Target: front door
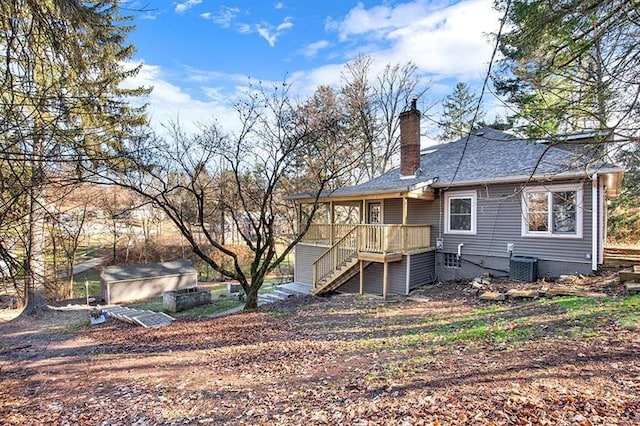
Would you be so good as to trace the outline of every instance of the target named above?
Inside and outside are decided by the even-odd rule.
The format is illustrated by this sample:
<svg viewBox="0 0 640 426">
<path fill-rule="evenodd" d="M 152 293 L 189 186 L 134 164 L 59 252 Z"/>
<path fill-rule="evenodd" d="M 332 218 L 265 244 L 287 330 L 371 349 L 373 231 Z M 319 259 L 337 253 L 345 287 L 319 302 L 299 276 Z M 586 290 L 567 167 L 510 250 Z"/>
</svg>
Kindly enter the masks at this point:
<svg viewBox="0 0 640 426">
<path fill-rule="evenodd" d="M 368 224 L 382 224 L 382 207 L 380 202 L 369 202 L 368 205 Z"/>
<path fill-rule="evenodd" d="M 381 252 L 381 227 L 373 225 L 381 225 L 383 221 L 382 218 L 382 204 L 379 202 L 370 202 L 368 205 L 368 224 L 372 226 L 365 227 L 365 234 L 364 241 L 366 245 L 365 247 L 365 251 L 374 252 Z"/>
</svg>

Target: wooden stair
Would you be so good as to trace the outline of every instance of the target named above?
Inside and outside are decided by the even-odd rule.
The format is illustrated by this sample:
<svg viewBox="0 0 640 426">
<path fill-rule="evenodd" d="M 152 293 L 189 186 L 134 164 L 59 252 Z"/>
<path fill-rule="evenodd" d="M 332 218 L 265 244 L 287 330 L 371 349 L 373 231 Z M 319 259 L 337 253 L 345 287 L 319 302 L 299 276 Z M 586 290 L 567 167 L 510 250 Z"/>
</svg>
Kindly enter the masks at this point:
<svg viewBox="0 0 640 426">
<path fill-rule="evenodd" d="M 360 270 L 359 265 L 359 260 L 355 257 L 336 270 L 330 275 L 319 281 L 315 289 L 310 293 L 313 295 L 317 295 L 335 290 L 352 278 L 358 274 Z M 365 268 L 372 262 L 365 262 L 363 266 Z"/>
</svg>

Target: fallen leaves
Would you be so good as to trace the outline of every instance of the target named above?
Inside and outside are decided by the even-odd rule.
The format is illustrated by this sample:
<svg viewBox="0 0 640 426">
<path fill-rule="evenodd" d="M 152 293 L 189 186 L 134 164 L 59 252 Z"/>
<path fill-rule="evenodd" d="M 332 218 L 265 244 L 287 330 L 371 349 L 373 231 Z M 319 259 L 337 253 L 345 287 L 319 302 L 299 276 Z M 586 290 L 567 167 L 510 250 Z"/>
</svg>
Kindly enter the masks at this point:
<svg viewBox="0 0 640 426">
<path fill-rule="evenodd" d="M 447 425 L 568 424 L 640 424 L 640 367 L 638 335 L 629 330 L 603 331 L 586 338 L 555 332 L 557 325 L 547 327 L 542 335 L 514 343 L 488 339 L 450 340 L 433 330 L 461 331 L 467 327 L 465 316 L 475 308 L 460 301 L 406 302 L 387 304 L 375 298 L 342 296 L 325 299 L 312 298 L 278 304 L 274 309 L 205 320 L 182 319 L 163 329 L 145 329 L 112 322 L 55 340 L 12 340 L 9 347 L 23 349 L 0 352 L 0 424 L 262 424 Z M 490 313 L 496 324 L 516 324 L 521 319 L 542 316 L 552 325 L 554 312 L 548 306 L 533 304 L 509 311 Z"/>
</svg>

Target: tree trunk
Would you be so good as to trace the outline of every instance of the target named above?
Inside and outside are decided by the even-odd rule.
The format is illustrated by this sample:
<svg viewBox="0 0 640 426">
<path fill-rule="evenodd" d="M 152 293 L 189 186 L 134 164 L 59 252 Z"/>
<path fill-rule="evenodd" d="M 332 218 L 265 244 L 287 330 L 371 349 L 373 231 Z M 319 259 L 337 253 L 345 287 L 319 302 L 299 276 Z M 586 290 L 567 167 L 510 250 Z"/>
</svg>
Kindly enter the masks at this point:
<svg viewBox="0 0 640 426">
<path fill-rule="evenodd" d="M 260 287 L 261 286 L 256 286 L 252 285 L 248 286 L 248 291 L 247 291 L 245 303 L 244 310 L 252 310 L 257 308 L 258 296 L 258 291 Z"/>
<path fill-rule="evenodd" d="M 29 207 L 26 269 L 25 290 L 25 305 L 29 306 L 35 303 L 37 306 L 38 300 L 33 297 L 33 294 L 44 291 L 45 259 L 45 255 L 44 251 L 45 241 L 44 229 L 45 225 L 44 199 L 43 195 L 44 175 L 43 167 L 40 161 L 44 149 L 42 141 L 38 138 L 36 138 L 32 160 L 32 175 L 29 190 Z"/>
<path fill-rule="evenodd" d="M 26 305 L 24 309 L 20 315 L 32 315 L 37 317 L 44 312 L 48 310 L 44 299 L 41 293 L 31 291 L 27 291 L 27 300 Z"/>
</svg>

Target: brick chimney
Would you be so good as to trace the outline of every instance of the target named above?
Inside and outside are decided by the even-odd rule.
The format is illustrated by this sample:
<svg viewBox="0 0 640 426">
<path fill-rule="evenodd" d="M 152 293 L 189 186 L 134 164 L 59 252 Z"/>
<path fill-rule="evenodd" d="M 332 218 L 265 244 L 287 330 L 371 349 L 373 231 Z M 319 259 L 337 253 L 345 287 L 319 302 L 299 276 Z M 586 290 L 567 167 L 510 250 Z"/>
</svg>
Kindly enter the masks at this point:
<svg viewBox="0 0 640 426">
<path fill-rule="evenodd" d="M 410 110 L 404 111 L 399 115 L 400 123 L 400 171 L 401 177 L 416 176 L 420 167 L 420 112 L 416 107 L 417 97 L 412 100 Z"/>
</svg>

